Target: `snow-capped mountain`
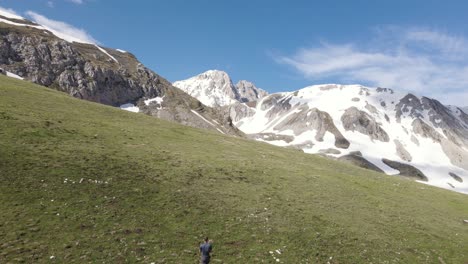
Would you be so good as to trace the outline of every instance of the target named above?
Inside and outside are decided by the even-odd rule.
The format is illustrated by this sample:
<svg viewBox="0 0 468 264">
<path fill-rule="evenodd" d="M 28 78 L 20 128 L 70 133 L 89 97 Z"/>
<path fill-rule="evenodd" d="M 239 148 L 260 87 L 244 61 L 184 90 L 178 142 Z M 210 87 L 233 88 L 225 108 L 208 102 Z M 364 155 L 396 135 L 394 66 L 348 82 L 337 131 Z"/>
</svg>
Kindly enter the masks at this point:
<svg viewBox="0 0 468 264">
<path fill-rule="evenodd" d="M 233 105 L 227 108 L 234 123 L 240 130 L 257 140 L 280 146 L 296 147 L 307 153 L 319 153 L 354 163 L 361 166 L 394 175 L 406 176 L 428 184 L 454 190 L 459 192 L 468 193 L 468 116 L 457 107 L 445 106 L 433 99 L 398 92 L 384 88 L 370 88 L 358 85 L 340 85 L 331 84 L 312 86 L 293 92 L 271 94 L 254 103 Z"/>
<path fill-rule="evenodd" d="M 468 107 L 462 107 L 460 108 L 464 111 L 463 112 L 468 114 Z"/>
<path fill-rule="evenodd" d="M 217 70 L 210 70 L 188 79 L 174 82 L 173 85 L 181 89 L 190 95 L 198 99 L 204 104 L 208 106 L 215 107 L 230 105 L 239 102 L 248 102 L 257 100 L 268 94 L 267 92 L 256 87 L 253 83 L 246 81 L 239 81 L 235 86 L 226 72 Z"/>
</svg>

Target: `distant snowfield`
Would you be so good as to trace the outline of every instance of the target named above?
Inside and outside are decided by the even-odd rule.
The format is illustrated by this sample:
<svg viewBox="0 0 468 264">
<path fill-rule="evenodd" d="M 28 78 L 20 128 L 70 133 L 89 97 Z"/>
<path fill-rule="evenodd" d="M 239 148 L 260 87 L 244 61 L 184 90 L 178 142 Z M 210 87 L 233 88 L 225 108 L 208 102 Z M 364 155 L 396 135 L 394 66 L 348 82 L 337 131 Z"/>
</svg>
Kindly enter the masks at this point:
<svg viewBox="0 0 468 264">
<path fill-rule="evenodd" d="M 356 85 L 344 85 L 318 85 L 305 88 L 296 92 L 280 93 L 281 97 L 278 101 L 290 100 L 291 110 L 283 115 L 271 117 L 270 109 L 262 109 L 262 103 L 267 97 L 259 101 L 255 109 L 255 115 L 240 120 L 234 123 L 242 131 L 247 134 L 268 133 L 293 137 L 293 141 L 288 143 L 282 140 L 268 141 L 264 139 L 258 139 L 279 146 L 301 145 L 310 142 L 314 143 L 312 147 L 303 147 L 303 152 L 317 154 L 322 150 L 330 148 L 338 149 L 341 153 L 330 156 L 339 157 L 355 151 L 360 151 L 363 157 L 390 175 L 398 174 L 399 171 L 388 166 L 382 162 L 383 158 L 414 166 L 426 175 L 429 179 L 427 184 L 463 193 L 468 194 L 468 172 L 460 167 L 453 165 L 444 152 L 440 144 L 413 132 L 412 127 L 413 118 L 403 113 L 399 124 L 396 119 L 395 105 L 407 94 L 392 92 L 378 92 L 374 89 Z M 334 135 L 328 132 L 324 136 L 323 141 L 317 141 L 315 137 L 316 131 L 311 129 L 296 136 L 291 129 L 278 131 L 274 128 L 289 116 L 298 112 L 297 107 L 307 105 L 309 109 L 315 108 L 330 114 L 336 127 L 350 143 L 349 149 L 336 148 Z M 373 140 L 367 135 L 354 131 L 345 130 L 341 120 L 345 110 L 353 106 L 371 115 L 380 125 L 390 138 L 389 142 Z M 411 162 L 403 161 L 397 153 L 394 140 L 398 140 L 411 155 Z M 430 115 L 427 111 L 422 113 L 422 120 L 431 125 Z M 454 173 L 463 179 L 462 183 L 449 176 L 449 172 Z M 372 105 L 377 112 L 372 113 L 365 105 Z M 443 136 L 443 131 L 439 128 L 433 127 Z M 362 93 L 362 89 L 368 89 L 368 95 Z"/>
</svg>

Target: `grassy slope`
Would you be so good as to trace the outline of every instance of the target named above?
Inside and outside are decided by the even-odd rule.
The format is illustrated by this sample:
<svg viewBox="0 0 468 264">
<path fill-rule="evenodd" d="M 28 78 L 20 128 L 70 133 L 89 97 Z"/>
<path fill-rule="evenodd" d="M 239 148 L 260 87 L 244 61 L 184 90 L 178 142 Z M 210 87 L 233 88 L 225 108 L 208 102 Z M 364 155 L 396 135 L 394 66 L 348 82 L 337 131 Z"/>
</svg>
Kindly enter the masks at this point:
<svg viewBox="0 0 468 264">
<path fill-rule="evenodd" d="M 280 261 L 284 263 L 325 263 L 331 258 L 331 263 L 438 263 L 440 258 L 449 263 L 468 262 L 468 226 L 461 221 L 468 218 L 468 196 L 376 173 L 313 155 L 173 124 L 140 114 L 129 113 L 113 108 L 71 98 L 64 94 L 0 75 L 0 262 L 49 262 L 52 255 L 56 262 L 78 263 L 95 262 L 120 263 L 126 262 L 197 263 L 197 246 L 203 236 L 208 235 L 215 240 L 214 262 L 235 263 L 275 262 L 269 251 L 281 249 Z"/>
</svg>

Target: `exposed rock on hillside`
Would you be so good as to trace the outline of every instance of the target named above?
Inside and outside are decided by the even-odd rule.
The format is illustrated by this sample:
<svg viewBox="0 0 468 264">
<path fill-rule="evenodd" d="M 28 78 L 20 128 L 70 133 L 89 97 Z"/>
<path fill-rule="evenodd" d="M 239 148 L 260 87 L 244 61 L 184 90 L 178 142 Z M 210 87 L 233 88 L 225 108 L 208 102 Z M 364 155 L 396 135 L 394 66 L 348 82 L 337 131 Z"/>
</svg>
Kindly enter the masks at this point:
<svg viewBox="0 0 468 264">
<path fill-rule="evenodd" d="M 387 165 L 401 172 L 398 175 L 406 177 L 412 178 L 423 181 L 428 181 L 428 178 L 418 169 L 413 166 L 395 161 L 393 161 L 386 159 L 382 159 L 383 162 Z"/>
<path fill-rule="evenodd" d="M 371 139 L 376 140 L 387 142 L 390 140 L 388 135 L 375 120 L 373 117 L 366 113 L 357 109 L 356 107 L 352 107 L 347 109 L 341 118 L 342 123 L 345 130 L 356 131 L 369 136 Z"/>
<path fill-rule="evenodd" d="M 129 103 L 141 106 L 141 112 L 169 120 L 192 126 L 209 129 L 228 134 L 242 135 L 232 124 L 231 120 L 227 115 L 224 119 L 212 109 L 203 105 L 197 100 L 171 85 L 168 81 L 144 66 L 130 53 L 102 47 L 89 43 L 71 42 L 60 38 L 38 25 L 26 20 L 21 20 L 20 26 L 0 21 L 0 67 L 36 83 L 65 92 L 75 97 L 113 106 L 118 106 Z M 164 107 L 153 105 L 144 105 L 143 100 L 164 96 Z"/>
</svg>

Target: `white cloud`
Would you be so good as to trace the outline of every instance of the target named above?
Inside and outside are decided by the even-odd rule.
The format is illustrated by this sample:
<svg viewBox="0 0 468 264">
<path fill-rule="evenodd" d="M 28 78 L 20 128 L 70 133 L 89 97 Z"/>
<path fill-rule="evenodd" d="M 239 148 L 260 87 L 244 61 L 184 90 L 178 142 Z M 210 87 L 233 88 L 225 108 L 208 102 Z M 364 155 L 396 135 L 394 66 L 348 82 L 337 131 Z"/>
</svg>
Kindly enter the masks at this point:
<svg viewBox="0 0 468 264">
<path fill-rule="evenodd" d="M 64 22 L 53 20 L 32 11 L 27 11 L 26 14 L 34 20 L 34 21 L 53 33 L 58 37 L 71 42 L 77 42 L 94 44 L 98 44 L 98 41 L 94 39 L 91 35 L 86 32 L 85 30 L 77 28 Z"/>
<path fill-rule="evenodd" d="M 22 17 L 12 9 L 8 8 L 6 8 L 0 7 L 0 15 L 11 18 L 18 19 L 23 19 L 23 17 Z"/>
<path fill-rule="evenodd" d="M 55 6 L 53 1 L 47 1 L 47 6 L 51 7 L 49 8 L 54 8 L 54 6 Z"/>
<path fill-rule="evenodd" d="M 82 0 L 67 0 L 70 2 L 77 4 L 82 4 L 85 2 Z"/>
<path fill-rule="evenodd" d="M 333 78 L 338 82 L 351 82 L 374 86 L 389 87 L 428 96 L 434 97 L 447 104 L 468 105 L 468 41 L 465 37 L 456 36 L 433 30 L 417 28 L 403 29 L 395 28 L 381 28 L 378 33 L 365 44 L 358 45 L 357 43 L 335 44 L 322 43 L 315 47 L 299 49 L 295 54 L 288 56 L 280 56 L 275 58 L 277 62 L 291 66 L 308 79 L 316 81 Z"/>
</svg>

